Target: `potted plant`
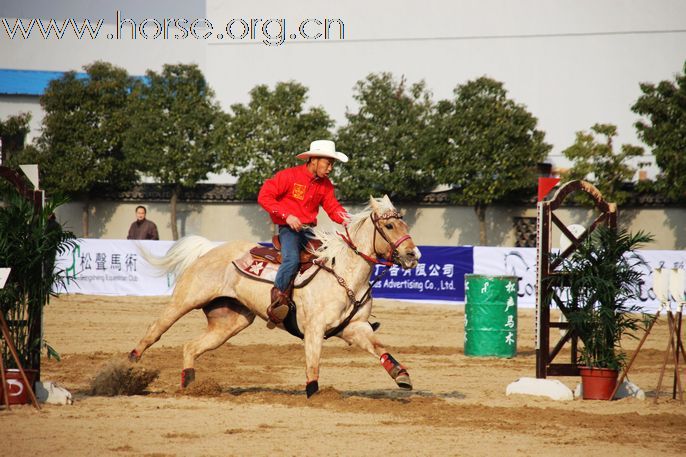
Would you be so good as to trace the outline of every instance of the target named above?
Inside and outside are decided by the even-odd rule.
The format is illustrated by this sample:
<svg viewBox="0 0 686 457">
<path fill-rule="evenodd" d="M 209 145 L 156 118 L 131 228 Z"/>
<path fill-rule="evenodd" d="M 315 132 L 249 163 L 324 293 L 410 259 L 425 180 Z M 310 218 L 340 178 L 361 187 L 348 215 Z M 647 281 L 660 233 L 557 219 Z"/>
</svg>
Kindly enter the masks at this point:
<svg viewBox="0 0 686 457">
<path fill-rule="evenodd" d="M 62 273 L 54 268 L 56 255 L 74 246 L 74 236 L 71 232 L 62 230 L 61 226 L 54 220 L 54 210 L 60 203 L 48 201 L 42 211 L 36 212 L 32 203 L 22 196 L 13 188 L 3 184 L 0 188 L 0 267 L 8 267 L 12 269 L 4 288 L 0 290 L 0 310 L 8 324 L 11 340 L 17 351 L 22 368 L 26 368 L 30 377 L 39 378 L 40 358 L 41 351 L 46 348 L 49 356 L 60 357 L 43 339 L 41 323 L 44 305 L 48 304 L 56 283 L 62 279 Z M 3 344 L 1 354 L 3 365 L 11 377 L 16 376 L 16 363 L 6 344 Z"/>
<path fill-rule="evenodd" d="M 646 320 L 641 316 L 637 300 L 639 296 L 642 273 L 637 266 L 640 261 L 632 252 L 653 240 L 653 236 L 643 231 L 632 234 L 624 230 L 616 230 L 600 226 L 566 259 L 562 262 L 558 271 L 551 278 L 554 287 L 560 288 L 558 305 L 569 323 L 570 330 L 582 343 L 577 362 L 580 368 L 585 399 L 608 399 L 616 384 L 618 372 L 626 363 L 626 355 L 621 346 L 623 336 L 634 337 L 633 333 Z"/>
</svg>

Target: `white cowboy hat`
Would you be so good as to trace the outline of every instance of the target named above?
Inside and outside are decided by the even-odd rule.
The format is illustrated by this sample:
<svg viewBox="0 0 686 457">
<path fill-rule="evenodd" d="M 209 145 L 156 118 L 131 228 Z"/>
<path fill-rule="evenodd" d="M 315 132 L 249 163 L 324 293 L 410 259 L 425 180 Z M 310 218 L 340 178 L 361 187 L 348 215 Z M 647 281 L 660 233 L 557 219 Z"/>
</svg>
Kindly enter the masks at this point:
<svg viewBox="0 0 686 457">
<path fill-rule="evenodd" d="M 335 150 L 335 142 L 328 140 L 317 140 L 312 142 L 311 142 L 309 150 L 299 154 L 296 157 L 300 159 L 307 159 L 311 157 L 324 157 L 336 159 L 344 163 L 348 161 L 348 157 L 343 153 Z"/>
</svg>

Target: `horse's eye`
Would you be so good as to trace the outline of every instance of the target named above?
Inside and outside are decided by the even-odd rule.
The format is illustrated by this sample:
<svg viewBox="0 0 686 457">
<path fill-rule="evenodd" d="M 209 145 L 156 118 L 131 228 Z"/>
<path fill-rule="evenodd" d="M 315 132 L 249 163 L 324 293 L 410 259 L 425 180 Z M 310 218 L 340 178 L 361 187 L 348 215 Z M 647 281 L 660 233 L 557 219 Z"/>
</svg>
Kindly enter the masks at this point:
<svg viewBox="0 0 686 457">
<path fill-rule="evenodd" d="M 390 224 L 386 224 L 385 227 L 385 228 L 389 230 L 393 229 L 393 224 L 389 223 Z"/>
</svg>

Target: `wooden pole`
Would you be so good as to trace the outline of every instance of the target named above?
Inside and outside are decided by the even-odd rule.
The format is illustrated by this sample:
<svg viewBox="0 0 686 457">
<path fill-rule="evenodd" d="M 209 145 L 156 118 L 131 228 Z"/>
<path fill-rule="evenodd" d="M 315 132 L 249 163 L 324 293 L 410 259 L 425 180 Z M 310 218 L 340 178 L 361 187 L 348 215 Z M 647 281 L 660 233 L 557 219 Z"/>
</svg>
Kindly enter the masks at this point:
<svg viewBox="0 0 686 457">
<path fill-rule="evenodd" d="M 8 394 L 9 386 L 6 379 L 5 375 L 5 371 L 4 364 L 0 353 L 0 376 L 2 384 L 3 396 L 3 401 L 9 411 L 11 409 L 10 407 Z"/>
<path fill-rule="evenodd" d="M 618 380 L 614 390 L 611 395 L 609 399 L 613 399 L 622 383 L 624 379 L 627 375 L 631 368 L 643 345 L 650 333 L 655 323 L 658 319 L 661 311 L 659 308 L 649 325 L 630 360 L 629 364 L 628 364 Z"/>
<path fill-rule="evenodd" d="M 680 403 L 683 403 L 683 390 L 680 375 L 680 366 L 679 368 L 680 360 L 680 354 L 679 350 L 683 350 L 681 339 L 682 306 L 679 304 L 674 321 L 674 330 L 676 338 L 674 353 L 674 381 L 672 398 L 676 400 L 676 395 L 678 390 Z"/>
<path fill-rule="evenodd" d="M 666 348 L 665 355 L 658 380 L 658 384 L 656 388 L 656 395 L 654 400 L 654 404 L 657 404 L 661 389 L 664 375 L 667 363 L 669 359 L 670 351 L 674 346 L 674 329 L 672 319 L 672 315 L 671 310 L 668 309 L 667 312 L 669 332 L 669 341 Z"/>
</svg>

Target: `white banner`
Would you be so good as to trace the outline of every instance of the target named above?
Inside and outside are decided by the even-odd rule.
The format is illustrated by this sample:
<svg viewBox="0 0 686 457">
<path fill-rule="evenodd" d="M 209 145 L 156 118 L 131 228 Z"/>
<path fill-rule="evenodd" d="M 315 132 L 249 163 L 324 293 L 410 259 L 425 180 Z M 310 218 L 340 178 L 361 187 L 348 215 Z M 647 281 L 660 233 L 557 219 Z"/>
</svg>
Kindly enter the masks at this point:
<svg viewBox="0 0 686 457">
<path fill-rule="evenodd" d="M 488 275 L 512 275 L 520 277 L 518 292 L 518 306 L 525 308 L 535 308 L 536 266 L 536 248 L 474 247 L 474 273 Z M 643 275 L 639 299 L 637 303 L 645 312 L 653 312 L 658 308 L 659 303 L 653 290 L 653 282 L 652 271 L 656 268 L 686 268 L 686 251 L 648 250 L 640 250 L 633 255 L 632 263 L 637 263 Z"/>
<path fill-rule="evenodd" d="M 536 300 L 536 248 L 526 248 L 482 247 L 474 246 L 473 251 L 473 264 L 474 274 L 479 274 L 497 276 L 516 276 L 520 278 L 518 286 L 518 306 L 524 308 L 534 308 Z"/>
<path fill-rule="evenodd" d="M 173 288 L 173 278 L 151 266 L 142 256 L 137 246 L 138 243 L 151 254 L 160 257 L 164 255 L 174 242 L 170 241 L 148 241 L 85 239 L 79 239 L 74 249 L 57 258 L 56 268 L 64 271 L 65 278 L 64 283 L 65 289 L 58 290 L 58 292 L 104 295 L 130 295 L 137 296 L 160 295 L 170 295 Z"/>
</svg>

